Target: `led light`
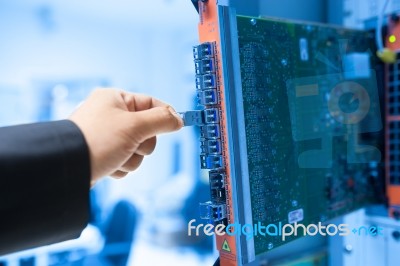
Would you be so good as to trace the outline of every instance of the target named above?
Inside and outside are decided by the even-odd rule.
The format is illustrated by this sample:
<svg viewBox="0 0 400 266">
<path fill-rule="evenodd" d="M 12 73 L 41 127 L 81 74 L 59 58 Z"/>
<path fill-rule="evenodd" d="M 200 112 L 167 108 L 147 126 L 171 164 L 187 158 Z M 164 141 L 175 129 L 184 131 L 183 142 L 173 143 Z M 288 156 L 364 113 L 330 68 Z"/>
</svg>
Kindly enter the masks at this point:
<svg viewBox="0 0 400 266">
<path fill-rule="evenodd" d="M 389 42 L 391 43 L 395 43 L 397 39 L 395 35 L 390 35 L 389 38 Z"/>
</svg>

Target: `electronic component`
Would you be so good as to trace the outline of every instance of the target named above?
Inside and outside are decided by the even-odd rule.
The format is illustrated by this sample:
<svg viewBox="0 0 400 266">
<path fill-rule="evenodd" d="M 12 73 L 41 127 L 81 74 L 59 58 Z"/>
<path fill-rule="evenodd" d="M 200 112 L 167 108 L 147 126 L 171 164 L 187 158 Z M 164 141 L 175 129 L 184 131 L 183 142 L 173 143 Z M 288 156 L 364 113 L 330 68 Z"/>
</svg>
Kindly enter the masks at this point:
<svg viewBox="0 0 400 266">
<path fill-rule="evenodd" d="M 392 217 L 398 220 L 400 219 L 400 137 L 400 112 L 399 81 L 400 83 L 399 69 L 400 59 L 398 51 L 397 53 L 396 53 L 394 64 L 388 64 L 385 69 L 385 79 L 386 83 L 385 94 L 385 107 L 386 111 L 385 128 L 386 129 L 385 140 L 386 148 L 385 153 L 385 163 L 387 187 L 387 192 L 389 207 L 389 212 Z M 393 23 L 386 38 L 386 46 L 387 46 L 394 51 L 400 50 L 400 42 L 396 41 L 390 41 L 390 36 L 400 36 L 400 23 Z"/>
<path fill-rule="evenodd" d="M 201 105 L 213 105 L 218 103 L 218 98 L 217 91 L 214 89 L 210 89 L 212 90 L 205 90 L 197 92 L 198 102 Z"/>
<path fill-rule="evenodd" d="M 217 85 L 216 78 L 215 74 L 207 74 L 205 75 L 200 75 L 196 76 L 196 89 L 200 91 L 203 90 L 211 89 L 215 89 Z"/>
<path fill-rule="evenodd" d="M 184 123 L 184 126 L 196 126 L 194 125 L 200 126 L 206 124 L 214 124 L 219 122 L 219 119 L 220 113 L 218 108 L 209 108 L 211 109 L 199 110 L 190 111 L 182 112 L 178 112 Z M 217 133 L 215 129 L 214 131 L 215 136 Z"/>
<path fill-rule="evenodd" d="M 245 127 L 248 175 L 251 207 L 251 211 L 243 210 L 252 216 L 253 223 L 260 222 L 268 224 L 277 222 L 288 223 L 294 220 L 288 219 L 294 211 L 302 214 L 296 222 L 306 224 L 322 222 L 378 201 L 373 183 L 366 182 L 372 170 L 368 162 L 379 162 L 379 149 L 383 148 L 380 140 L 382 135 L 379 108 L 376 81 L 371 70 L 348 73 L 342 71 L 356 68 L 354 64 L 360 62 L 375 62 L 369 51 L 374 51 L 374 40 L 368 32 L 338 29 L 334 27 L 263 19 L 255 19 L 255 26 L 251 23 L 249 18 L 237 16 L 237 20 L 241 81 L 242 107 L 243 127 Z M 369 112 L 373 112 L 364 125 L 354 124 L 353 131 L 348 132 L 350 125 L 341 122 L 347 114 L 342 112 L 339 118 L 335 117 L 344 105 L 334 110 L 332 101 L 336 97 L 345 102 L 346 95 L 368 91 Z M 286 243 L 277 238 L 255 236 L 254 241 L 255 254 L 261 254 L 268 251 L 268 245 L 274 248 Z M 302 50 L 299 46 L 299 39 L 307 39 L 319 44 L 314 51 L 309 53 L 309 61 L 302 60 Z M 361 149 L 357 141 L 371 146 L 371 150 L 376 151 L 378 156 L 364 153 L 355 154 L 355 150 Z M 370 138 L 358 136 L 354 131 L 367 130 L 369 126 L 373 127 Z M 316 193 L 308 193 L 298 187 L 304 187 Z M 339 91 L 343 94 L 329 95 L 333 91 Z M 348 106 L 349 113 L 358 106 Z M 365 163 L 352 163 L 349 158 Z M 256 38 L 254 32 L 264 32 Z M 361 106 L 364 98 L 357 100 Z M 327 133 L 336 136 L 328 138 Z M 329 194 L 322 193 L 329 188 Z M 336 84 L 345 84 L 343 88 Z M 346 44 L 346 51 L 342 48 Z"/>
<path fill-rule="evenodd" d="M 223 172 L 217 171 L 210 171 L 209 174 L 210 191 L 211 197 L 212 202 L 223 203 L 227 202 L 226 201 L 225 179 L 225 176 Z"/>
<path fill-rule="evenodd" d="M 222 153 L 222 149 L 220 140 L 216 139 L 202 139 L 200 140 L 201 146 L 200 144 L 201 151 L 202 153 L 207 154 L 220 154 Z"/>
<path fill-rule="evenodd" d="M 213 58 L 206 58 L 204 59 L 196 60 L 195 63 L 195 73 L 198 75 L 209 74 L 215 72 L 216 68 L 215 67 L 215 62 Z"/>
<path fill-rule="evenodd" d="M 204 107 L 204 123 L 201 127 L 201 168 L 209 170 L 211 200 L 207 205 L 206 219 L 224 217 L 215 215 L 215 206 L 225 206 L 225 220 L 229 224 L 283 224 L 297 222 L 307 225 L 313 223 L 317 224 L 379 201 L 377 194 L 382 194 L 382 182 L 380 172 L 379 151 L 382 147 L 382 134 L 377 93 L 371 93 L 375 81 L 373 67 L 376 61 L 374 39 L 369 32 L 339 28 L 317 24 L 238 16 L 231 7 L 218 4 L 216 0 L 198 1 L 200 15 L 199 32 L 201 44 L 194 51 L 197 95 L 200 105 Z M 249 240 L 236 236 L 215 237 L 220 254 L 221 265 L 241 265 L 254 261 L 256 257 L 302 236 L 293 236 L 283 241 L 278 237 L 256 235 Z M 369 132 L 368 126 L 350 126 L 342 122 L 348 117 L 355 118 L 347 114 L 357 110 L 358 103 L 362 103 L 360 112 L 369 118 L 376 118 Z M 209 42 L 214 45 L 212 55 L 208 51 Z M 369 96 L 368 105 L 364 102 L 366 98 L 363 88 Z M 343 111 L 338 104 L 348 104 Z M 331 90 L 339 93 L 330 97 Z M 354 98 L 344 94 L 353 94 Z"/>
<path fill-rule="evenodd" d="M 382 35 L 383 19 L 390 0 L 385 0 L 383 7 L 381 11 L 378 15 L 378 17 L 376 29 L 375 33 L 376 35 L 376 41 L 377 47 L 378 49 L 376 54 L 383 62 L 388 63 L 395 63 L 396 59 L 396 53 L 389 44 L 389 47 L 385 47 L 382 39 Z"/>
<path fill-rule="evenodd" d="M 213 57 L 214 55 L 214 47 L 213 43 L 207 42 L 193 47 L 193 51 L 194 59 L 197 60 L 207 57 Z"/>
<path fill-rule="evenodd" d="M 223 160 L 222 156 L 218 155 L 214 155 L 202 154 L 200 155 L 201 163 L 201 168 L 204 169 L 215 169 L 222 168 L 223 166 Z"/>
<path fill-rule="evenodd" d="M 226 218 L 226 205 L 224 204 L 215 204 L 210 201 L 204 203 L 200 203 L 200 216 L 202 219 L 206 219 L 213 223 L 220 221 Z"/>
<path fill-rule="evenodd" d="M 212 202 L 221 203 L 225 203 L 226 201 L 226 192 L 224 188 L 222 189 L 211 189 L 210 192 Z"/>
<path fill-rule="evenodd" d="M 209 109 L 205 109 L 204 112 L 204 119 L 205 123 L 209 124 L 212 123 L 218 123 L 220 119 L 220 113 L 218 108 L 211 108 Z"/>
<path fill-rule="evenodd" d="M 209 223 L 218 224 L 227 224 L 226 205 L 226 191 L 224 185 L 223 170 L 224 166 L 222 142 L 223 137 L 220 126 L 221 116 L 219 94 L 220 87 L 217 82 L 218 78 L 217 67 L 217 61 L 215 50 L 215 42 L 205 42 L 193 47 L 193 55 L 195 64 L 197 97 L 199 106 L 204 109 L 201 111 L 196 111 L 185 116 L 184 120 L 189 120 L 184 124 L 201 125 L 200 129 L 201 133 L 200 146 L 201 151 L 200 162 L 202 169 L 221 169 L 217 172 L 213 171 L 209 171 L 211 201 L 199 205 L 203 211 L 202 218 L 207 219 Z"/>
<path fill-rule="evenodd" d="M 179 112 L 178 113 L 181 117 L 183 121 L 184 126 L 186 126 L 203 125 L 205 120 L 204 117 L 204 112 L 201 110 L 197 110 L 193 111 Z"/>
<path fill-rule="evenodd" d="M 225 188 L 225 178 L 224 173 L 217 171 L 210 171 L 209 173 L 209 177 L 210 187 L 213 189 L 220 189 Z"/>
<path fill-rule="evenodd" d="M 200 127 L 201 132 L 201 136 L 202 138 L 211 139 L 216 139 L 221 137 L 220 132 L 220 128 L 218 124 L 208 124 L 210 125 L 205 125 Z"/>
<path fill-rule="evenodd" d="M 219 88 L 217 82 L 217 70 L 215 54 L 215 42 L 205 42 L 197 46 L 193 47 L 193 54 L 195 66 L 196 78 L 196 85 L 198 104 L 204 108 L 201 114 L 198 113 L 197 117 L 201 117 L 202 120 L 200 145 L 201 151 L 200 161 L 202 169 L 223 169 L 224 165 L 222 143 L 222 137 L 219 123 L 220 123 Z M 214 211 L 210 211 L 215 206 L 221 206 L 218 208 L 223 208 L 225 213 L 226 205 L 226 192 L 223 183 L 222 173 L 217 173 L 210 171 L 210 188 L 211 200 L 207 206 L 210 212 L 215 213 Z M 226 217 L 214 217 L 210 220 L 206 214 L 204 217 L 213 223 L 222 223 L 226 224 L 227 220 Z"/>
</svg>

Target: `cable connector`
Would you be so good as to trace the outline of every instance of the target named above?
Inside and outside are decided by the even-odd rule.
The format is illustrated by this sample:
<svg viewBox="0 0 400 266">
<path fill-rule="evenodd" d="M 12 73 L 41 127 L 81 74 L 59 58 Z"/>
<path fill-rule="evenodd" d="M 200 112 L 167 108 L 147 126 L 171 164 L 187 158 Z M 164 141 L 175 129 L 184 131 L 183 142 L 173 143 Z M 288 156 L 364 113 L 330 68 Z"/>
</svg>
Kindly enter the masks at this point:
<svg viewBox="0 0 400 266">
<path fill-rule="evenodd" d="M 178 112 L 178 113 L 181 117 L 185 126 L 200 126 L 205 124 L 205 120 L 204 111 L 202 110 L 193 110 L 195 111 Z"/>
<path fill-rule="evenodd" d="M 184 126 L 201 126 L 206 124 L 210 124 L 214 125 L 219 123 L 220 119 L 220 110 L 217 108 L 209 108 L 207 109 L 182 112 L 178 112 L 184 123 Z"/>
</svg>

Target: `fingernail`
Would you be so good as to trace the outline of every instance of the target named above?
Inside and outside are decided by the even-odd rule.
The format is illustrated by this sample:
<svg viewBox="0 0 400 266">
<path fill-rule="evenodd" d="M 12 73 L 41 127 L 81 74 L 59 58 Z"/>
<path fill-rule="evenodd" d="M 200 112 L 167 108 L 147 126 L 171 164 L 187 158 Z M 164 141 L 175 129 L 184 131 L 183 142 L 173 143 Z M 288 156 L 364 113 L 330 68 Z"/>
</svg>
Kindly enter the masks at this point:
<svg viewBox="0 0 400 266">
<path fill-rule="evenodd" d="M 170 105 L 168 108 L 171 113 L 172 114 L 176 117 L 179 122 L 179 124 L 180 128 L 184 126 L 182 125 L 184 125 L 183 120 L 180 114 L 178 114 Z"/>
</svg>

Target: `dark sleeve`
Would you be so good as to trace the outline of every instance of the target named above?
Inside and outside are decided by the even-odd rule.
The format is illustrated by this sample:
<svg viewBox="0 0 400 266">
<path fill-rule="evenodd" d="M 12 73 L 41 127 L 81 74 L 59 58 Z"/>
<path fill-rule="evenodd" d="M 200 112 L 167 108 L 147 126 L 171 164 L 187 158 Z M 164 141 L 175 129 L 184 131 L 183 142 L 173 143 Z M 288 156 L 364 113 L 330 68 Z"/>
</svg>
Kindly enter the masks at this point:
<svg viewBox="0 0 400 266">
<path fill-rule="evenodd" d="M 0 128 L 0 255 L 80 237 L 81 232 L 87 224 L 89 217 L 90 163 L 88 148 L 80 129 L 72 122 L 68 120 L 42 123 Z"/>
</svg>

